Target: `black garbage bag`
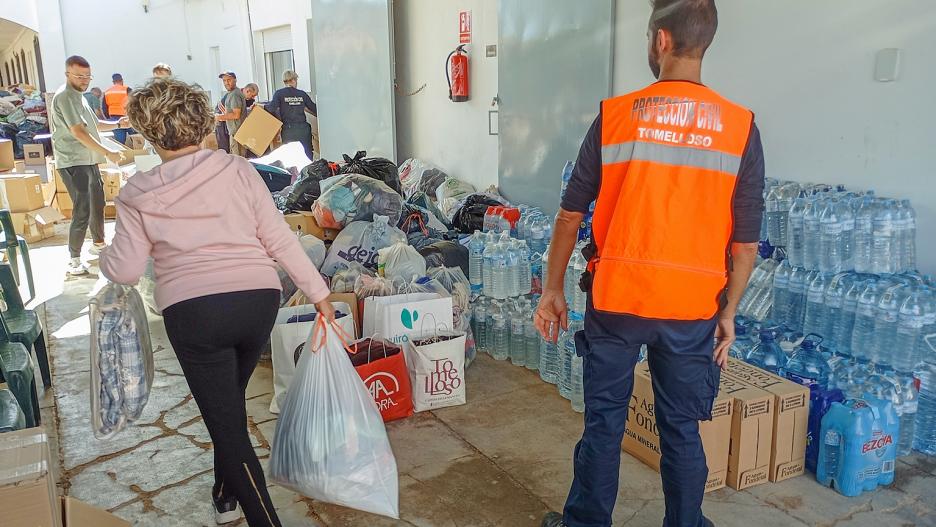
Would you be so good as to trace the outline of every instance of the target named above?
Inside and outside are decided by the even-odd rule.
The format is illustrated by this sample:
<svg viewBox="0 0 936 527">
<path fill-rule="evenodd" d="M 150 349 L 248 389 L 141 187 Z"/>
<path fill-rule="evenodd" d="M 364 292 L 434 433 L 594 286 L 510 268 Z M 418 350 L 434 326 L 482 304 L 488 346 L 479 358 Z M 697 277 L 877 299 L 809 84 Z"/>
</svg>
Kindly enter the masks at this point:
<svg viewBox="0 0 936 527">
<path fill-rule="evenodd" d="M 337 165 L 324 159 L 319 159 L 303 168 L 294 184 L 284 188 L 281 192 L 274 196 L 274 201 L 278 209 L 284 212 L 297 211 L 309 211 L 315 201 L 321 195 L 320 181 L 337 174 Z"/>
<path fill-rule="evenodd" d="M 469 267 L 469 256 L 468 249 L 456 241 L 445 240 L 441 240 L 417 249 L 417 250 L 426 260 L 427 267 L 459 267 L 467 274 Z M 412 245 L 412 238 L 410 242 Z"/>
<path fill-rule="evenodd" d="M 504 204 L 486 194 L 482 194 L 478 193 L 469 195 L 460 209 L 457 210 L 453 219 L 453 227 L 463 234 L 471 234 L 476 230 L 482 230 L 484 217 L 489 206 L 500 206 Z"/>
<path fill-rule="evenodd" d="M 351 173 L 364 175 L 378 180 L 383 182 L 393 190 L 402 196 L 402 192 L 400 180 L 396 164 L 391 160 L 384 158 L 366 158 L 366 151 L 358 151 L 353 158 L 345 154 L 343 157 L 346 164 L 340 167 L 338 173 L 343 174 Z"/>
</svg>

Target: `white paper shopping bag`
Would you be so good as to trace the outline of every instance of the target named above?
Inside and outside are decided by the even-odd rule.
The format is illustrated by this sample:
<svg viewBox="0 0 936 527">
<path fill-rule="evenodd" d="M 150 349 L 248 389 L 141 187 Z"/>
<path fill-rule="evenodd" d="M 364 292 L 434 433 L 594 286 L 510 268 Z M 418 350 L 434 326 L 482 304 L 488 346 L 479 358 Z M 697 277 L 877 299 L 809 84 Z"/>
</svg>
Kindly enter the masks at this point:
<svg viewBox="0 0 936 527">
<path fill-rule="evenodd" d="M 270 413 L 279 413 L 280 406 L 295 373 L 296 366 L 312 331 L 314 326 L 314 316 L 317 312 L 315 306 L 310 303 L 298 306 L 284 308 L 279 310 L 271 336 L 271 345 L 274 387 L 274 394 L 270 406 Z M 337 324 L 349 335 L 355 335 L 355 326 L 349 305 L 342 302 L 332 302 L 336 310 L 347 315 L 336 320 Z M 288 322 L 295 317 L 301 317 L 304 321 Z"/>
<path fill-rule="evenodd" d="M 393 343 L 402 346 L 408 341 L 410 336 L 423 334 L 427 331 L 434 332 L 438 321 L 448 321 L 452 319 L 453 306 L 451 297 L 442 298 L 436 293 L 418 293 L 383 297 L 370 297 L 365 300 L 363 331 L 364 335 L 378 334 Z"/>
<path fill-rule="evenodd" d="M 438 331 L 432 334 L 413 337 L 404 347 L 406 361 L 412 387 L 414 411 L 419 412 L 451 406 L 466 404 L 465 367 L 465 341 L 466 337 L 465 332 Z"/>
</svg>

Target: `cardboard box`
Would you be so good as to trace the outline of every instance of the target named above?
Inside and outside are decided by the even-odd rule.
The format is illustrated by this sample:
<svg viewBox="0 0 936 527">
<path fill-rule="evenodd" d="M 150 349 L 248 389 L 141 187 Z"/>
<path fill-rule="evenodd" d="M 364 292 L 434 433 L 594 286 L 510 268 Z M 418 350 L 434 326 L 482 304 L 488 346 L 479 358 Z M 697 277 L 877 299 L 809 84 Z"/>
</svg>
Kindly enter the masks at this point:
<svg viewBox="0 0 936 527">
<path fill-rule="evenodd" d="M 634 388 L 628 416 L 627 428 L 622 446 L 623 450 L 654 469 L 659 471 L 661 455 L 654 415 L 654 399 L 648 363 L 641 363 L 635 368 L 634 379 Z M 709 474 L 705 487 L 706 493 L 726 486 L 733 405 L 732 399 L 720 392 L 714 402 L 711 421 L 700 421 L 700 434 L 703 443 Z"/>
<path fill-rule="evenodd" d="M 131 149 L 136 150 L 140 150 L 144 148 L 145 142 L 144 137 L 140 134 L 132 134 L 128 136 L 128 143 Z"/>
<path fill-rule="evenodd" d="M 334 229 L 324 229 L 320 227 L 311 212 L 303 211 L 287 214 L 283 217 L 294 232 L 305 234 L 311 234 L 324 241 L 333 241 L 336 237 L 339 231 Z"/>
<path fill-rule="evenodd" d="M 200 144 L 200 148 L 204 149 L 217 150 L 219 149 L 217 138 L 214 132 L 212 132 L 202 140 Z"/>
<path fill-rule="evenodd" d="M 282 122 L 265 110 L 259 105 L 254 105 L 249 114 L 237 131 L 232 139 L 249 149 L 258 155 L 263 155 L 271 143 L 282 127 Z"/>
<path fill-rule="evenodd" d="M 12 170 L 15 168 L 13 142 L 8 139 L 0 139 L 0 171 L 8 170 Z"/>
<path fill-rule="evenodd" d="M 0 176 L 0 191 L 2 195 L 3 206 L 13 212 L 26 212 L 37 209 L 42 208 L 44 204 L 40 176 L 36 174 L 27 174 L 10 173 Z"/>
<path fill-rule="evenodd" d="M 63 220 L 64 216 L 58 211 L 51 207 L 44 207 L 33 211 L 22 213 L 12 213 L 11 215 L 16 233 L 23 237 L 27 242 L 32 243 L 40 241 L 54 236 L 55 232 L 54 226 L 56 222 Z"/>
<path fill-rule="evenodd" d="M 768 481 L 771 449 L 773 437 L 773 395 L 765 391 L 748 385 L 729 375 L 722 374 L 719 393 L 732 398 L 732 417 L 728 467 L 728 476 L 727 485 L 736 490 L 742 490 Z"/>
<path fill-rule="evenodd" d="M 67 187 L 62 179 L 61 175 L 57 168 L 55 159 L 49 156 L 46 160 L 47 178 L 50 183 L 54 183 L 56 193 L 57 192 L 66 192 Z"/>
<path fill-rule="evenodd" d="M 56 487 L 49 469 L 51 457 L 46 432 L 41 426 L 33 428 L 0 434 L 0 519 L 3 525 L 38 527 L 61 527 L 59 501 L 56 495 Z"/>
<path fill-rule="evenodd" d="M 62 504 L 62 516 L 64 520 L 64 527 L 130 527 L 130 523 L 115 516 L 101 509 L 97 508 L 71 497 L 64 496 L 61 500 Z"/>
<path fill-rule="evenodd" d="M 105 204 L 104 213 L 105 219 L 116 219 L 117 215 L 117 211 L 116 206 L 113 202 L 108 202 Z"/>
<path fill-rule="evenodd" d="M 122 171 L 118 169 L 107 168 L 105 169 L 101 169 L 101 173 L 105 196 L 105 200 L 109 202 L 113 201 L 119 193 L 122 183 Z"/>
<path fill-rule="evenodd" d="M 777 482 L 801 475 L 805 472 L 805 453 L 807 442 L 810 393 L 808 388 L 736 359 L 729 359 L 728 375 L 746 384 L 758 388 L 774 395 L 774 417 L 773 426 L 774 434 L 771 448 L 769 482 Z"/>
<path fill-rule="evenodd" d="M 25 173 L 27 172 L 26 167 L 26 162 L 23 160 L 15 160 L 14 163 L 14 167 L 13 171 L 16 172 L 21 173 Z"/>
<path fill-rule="evenodd" d="M 45 164 L 45 152 L 43 144 L 27 144 L 23 146 L 24 154 L 23 156 L 25 165 L 38 165 L 40 166 Z"/>
<path fill-rule="evenodd" d="M 72 217 L 73 203 L 68 192 L 60 192 L 55 194 L 52 206 L 66 218 L 69 219 Z"/>
</svg>

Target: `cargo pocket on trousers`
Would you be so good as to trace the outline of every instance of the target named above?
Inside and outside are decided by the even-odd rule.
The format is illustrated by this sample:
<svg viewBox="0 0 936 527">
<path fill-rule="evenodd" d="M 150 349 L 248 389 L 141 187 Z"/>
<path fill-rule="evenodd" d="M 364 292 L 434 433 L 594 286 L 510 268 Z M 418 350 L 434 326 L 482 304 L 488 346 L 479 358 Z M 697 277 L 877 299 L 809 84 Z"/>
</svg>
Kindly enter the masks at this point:
<svg viewBox="0 0 936 527">
<path fill-rule="evenodd" d="M 706 373 L 705 380 L 699 391 L 699 413 L 696 417 L 700 420 L 705 421 L 711 420 L 714 401 L 717 395 L 720 383 L 721 368 L 713 360 Z"/>
<path fill-rule="evenodd" d="M 583 358 L 587 356 L 591 351 L 587 341 L 586 335 L 584 330 L 578 330 L 574 335 L 574 339 L 576 355 Z"/>
</svg>

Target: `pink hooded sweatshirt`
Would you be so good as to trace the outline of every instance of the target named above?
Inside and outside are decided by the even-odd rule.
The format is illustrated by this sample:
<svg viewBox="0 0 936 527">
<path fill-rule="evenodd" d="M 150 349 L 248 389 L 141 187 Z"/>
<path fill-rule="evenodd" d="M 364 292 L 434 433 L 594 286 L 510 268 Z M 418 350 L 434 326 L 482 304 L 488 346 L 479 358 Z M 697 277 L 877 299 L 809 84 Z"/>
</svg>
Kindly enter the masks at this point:
<svg viewBox="0 0 936 527">
<path fill-rule="evenodd" d="M 154 257 L 156 282 L 155 300 L 160 311 L 181 301 L 214 294 L 261 289 L 281 289 L 277 271 L 277 262 L 313 303 L 323 300 L 330 294 L 328 287 L 275 207 L 268 189 L 248 161 L 221 151 L 199 150 L 132 177 L 116 199 L 118 218 L 114 242 L 100 256 L 100 268 L 105 277 L 116 283 L 135 284 L 143 274 L 149 257 Z"/>
</svg>

